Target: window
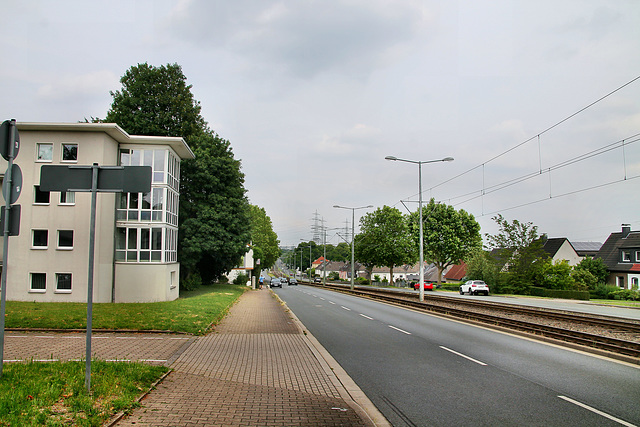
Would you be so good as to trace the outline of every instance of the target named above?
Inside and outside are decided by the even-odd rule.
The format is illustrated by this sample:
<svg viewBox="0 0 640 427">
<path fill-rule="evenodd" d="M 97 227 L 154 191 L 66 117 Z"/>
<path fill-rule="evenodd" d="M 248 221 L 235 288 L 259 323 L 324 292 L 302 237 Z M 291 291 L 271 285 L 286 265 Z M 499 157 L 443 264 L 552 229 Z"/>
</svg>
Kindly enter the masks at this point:
<svg viewBox="0 0 640 427">
<path fill-rule="evenodd" d="M 69 249 L 73 249 L 73 230 L 58 230 L 58 249 L 63 249 L 67 250 Z"/>
<path fill-rule="evenodd" d="M 78 144 L 62 144 L 62 160 L 65 161 L 77 161 Z"/>
<path fill-rule="evenodd" d="M 122 227 L 118 227 L 116 231 L 116 261 L 137 262 L 174 262 L 176 248 L 172 247 L 177 244 L 177 230 L 159 227 L 145 228 L 146 227 L 138 228 L 134 227 L 128 228 Z M 163 260 L 163 249 L 165 252 L 165 256 Z M 162 230 L 166 230 L 164 234 Z"/>
<path fill-rule="evenodd" d="M 48 230 L 32 230 L 32 249 L 47 249 L 48 245 Z"/>
<path fill-rule="evenodd" d="M 72 289 L 72 273 L 56 273 L 56 292 L 70 292 Z"/>
<path fill-rule="evenodd" d="M 61 192 L 60 195 L 60 200 L 59 204 L 66 205 L 71 205 L 75 204 L 75 193 L 73 192 Z"/>
<path fill-rule="evenodd" d="M 636 262 L 640 262 L 640 251 L 636 251 Z"/>
<path fill-rule="evenodd" d="M 37 186 L 34 186 L 34 194 L 35 192 L 34 203 L 37 204 L 49 204 L 50 202 L 50 192 L 45 191 L 41 191 L 39 185 L 35 185 Z"/>
<path fill-rule="evenodd" d="M 53 144 L 51 143 L 38 143 L 37 146 L 37 161 L 52 161 L 53 155 Z"/>
<path fill-rule="evenodd" d="M 30 292 L 46 292 L 46 273 L 30 273 Z"/>
<path fill-rule="evenodd" d="M 622 261 L 625 262 L 631 262 L 631 252 L 628 250 L 623 250 L 622 253 Z"/>
</svg>

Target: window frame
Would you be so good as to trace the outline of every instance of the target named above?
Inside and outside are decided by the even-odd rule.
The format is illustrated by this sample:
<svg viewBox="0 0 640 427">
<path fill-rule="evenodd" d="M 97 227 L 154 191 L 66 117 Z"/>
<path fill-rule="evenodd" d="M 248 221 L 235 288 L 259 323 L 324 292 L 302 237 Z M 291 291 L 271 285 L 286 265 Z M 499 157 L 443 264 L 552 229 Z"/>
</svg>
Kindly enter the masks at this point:
<svg viewBox="0 0 640 427">
<path fill-rule="evenodd" d="M 36 162 L 46 163 L 48 162 L 52 162 L 53 160 L 53 143 L 48 143 L 45 142 L 41 143 L 37 143 L 36 146 Z M 40 155 L 40 148 L 46 146 L 47 146 L 51 148 L 50 158 L 41 158 Z"/>
<path fill-rule="evenodd" d="M 73 287 L 73 278 L 72 273 L 55 273 L 56 281 L 56 286 L 55 293 L 72 293 Z M 65 276 L 68 275 L 69 281 L 69 289 L 60 289 L 59 285 L 61 276 Z"/>
<path fill-rule="evenodd" d="M 76 204 L 75 199 L 75 192 L 60 192 L 59 202 L 58 204 L 62 206 L 72 206 Z M 74 200 L 72 201 L 68 201 L 70 197 Z M 65 200 L 63 202 L 63 198 L 64 196 Z"/>
<path fill-rule="evenodd" d="M 40 185 L 34 185 L 34 192 L 33 205 L 47 206 L 51 204 L 51 192 L 47 191 L 41 191 L 40 189 Z M 48 201 L 46 202 L 38 201 L 38 194 L 43 194 L 41 195 L 47 194 L 48 196 Z"/>
<path fill-rule="evenodd" d="M 624 264 L 625 263 L 631 262 L 631 251 L 622 249 L 621 252 L 621 260 Z"/>
<path fill-rule="evenodd" d="M 58 229 L 57 232 L 57 242 L 56 240 L 57 245 L 56 249 L 59 250 L 67 250 L 69 251 L 74 249 L 74 230 L 64 230 Z M 61 233 L 62 232 L 71 232 L 71 246 L 62 246 L 60 241 Z"/>
<path fill-rule="evenodd" d="M 46 293 L 47 289 L 46 290 L 47 284 L 47 274 L 44 272 L 30 272 L 29 275 L 29 293 Z M 37 288 L 39 289 L 34 289 L 33 285 L 33 281 L 34 275 L 38 275 L 44 277 L 44 287 L 43 289 Z"/>
<path fill-rule="evenodd" d="M 49 245 L 48 234 L 48 229 L 32 229 L 31 238 L 31 249 L 36 250 L 47 250 Z M 45 232 L 46 234 L 46 245 L 40 246 L 36 245 L 35 242 L 35 236 L 36 232 Z"/>
<path fill-rule="evenodd" d="M 78 143 L 75 143 L 70 142 L 66 143 L 61 143 L 61 162 L 64 163 L 77 163 L 78 161 Z M 71 146 L 75 146 L 75 159 L 65 159 L 66 149 L 66 147 L 70 147 Z"/>
</svg>

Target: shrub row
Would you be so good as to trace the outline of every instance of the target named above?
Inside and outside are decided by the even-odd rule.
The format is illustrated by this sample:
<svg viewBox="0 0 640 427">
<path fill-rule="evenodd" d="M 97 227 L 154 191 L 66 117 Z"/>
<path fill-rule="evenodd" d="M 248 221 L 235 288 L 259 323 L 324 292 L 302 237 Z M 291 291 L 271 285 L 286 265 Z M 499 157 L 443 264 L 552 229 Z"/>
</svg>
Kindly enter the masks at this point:
<svg viewBox="0 0 640 427">
<path fill-rule="evenodd" d="M 548 289 L 540 287 L 530 287 L 530 295 L 535 296 L 557 298 L 567 299 L 588 300 L 590 299 L 590 294 L 588 291 L 570 290 L 556 290 Z"/>
</svg>

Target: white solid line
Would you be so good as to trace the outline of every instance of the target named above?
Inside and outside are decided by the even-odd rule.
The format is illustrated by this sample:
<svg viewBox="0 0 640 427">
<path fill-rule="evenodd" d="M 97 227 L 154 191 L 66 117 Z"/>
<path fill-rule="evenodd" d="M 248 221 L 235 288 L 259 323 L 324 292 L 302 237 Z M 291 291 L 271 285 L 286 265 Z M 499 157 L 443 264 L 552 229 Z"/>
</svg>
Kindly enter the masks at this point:
<svg viewBox="0 0 640 427">
<path fill-rule="evenodd" d="M 616 422 L 622 425 L 630 427 L 636 427 L 635 425 L 622 420 L 617 418 L 613 416 L 598 410 L 585 404 L 567 397 L 559 395 L 558 397 L 566 401 L 574 404 L 595 413 Z"/>
<path fill-rule="evenodd" d="M 387 325 L 391 328 L 398 331 L 408 335 L 411 335 L 411 333 L 396 327 L 395 327 L 391 325 Z"/>
<path fill-rule="evenodd" d="M 443 346 L 440 346 L 440 348 L 467 359 L 476 363 L 483 366 L 487 366 L 487 364 L 483 362 L 477 360 L 463 354 L 455 351 Z"/>
<path fill-rule="evenodd" d="M 374 319 L 370 317 L 363 314 L 361 314 L 359 315 L 367 319 L 372 320 Z"/>
<path fill-rule="evenodd" d="M 347 307 L 343 306 L 340 307 L 348 311 L 351 311 L 351 309 Z"/>
</svg>

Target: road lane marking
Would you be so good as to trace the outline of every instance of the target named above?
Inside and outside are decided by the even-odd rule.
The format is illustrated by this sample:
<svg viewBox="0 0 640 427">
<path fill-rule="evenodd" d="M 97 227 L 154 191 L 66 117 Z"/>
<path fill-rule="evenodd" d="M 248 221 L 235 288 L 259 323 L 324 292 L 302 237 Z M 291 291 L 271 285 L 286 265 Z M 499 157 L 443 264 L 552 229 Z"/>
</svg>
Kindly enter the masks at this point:
<svg viewBox="0 0 640 427">
<path fill-rule="evenodd" d="M 332 301 L 329 301 L 329 303 L 335 305 L 336 303 Z"/>
<path fill-rule="evenodd" d="M 351 311 L 351 309 L 347 307 L 343 306 L 340 307 L 348 311 Z"/>
<path fill-rule="evenodd" d="M 479 361 L 461 353 L 455 351 L 446 347 L 442 346 L 439 347 L 441 348 L 452 353 L 464 358 L 465 358 L 473 362 L 483 366 L 487 366 L 487 364 L 483 362 Z"/>
<path fill-rule="evenodd" d="M 374 319 L 368 316 L 363 314 L 358 314 L 361 316 L 367 319 L 372 320 Z"/>
<path fill-rule="evenodd" d="M 398 331 L 408 335 L 411 335 L 411 333 L 396 327 L 395 327 L 391 325 L 387 325 L 391 328 Z"/>
<path fill-rule="evenodd" d="M 615 417 L 606 413 L 596 409 L 585 404 L 567 397 L 559 395 L 558 397 L 564 400 L 573 404 L 581 407 L 611 420 L 625 426 L 630 427 L 636 427 L 635 425 L 622 420 Z"/>
</svg>

